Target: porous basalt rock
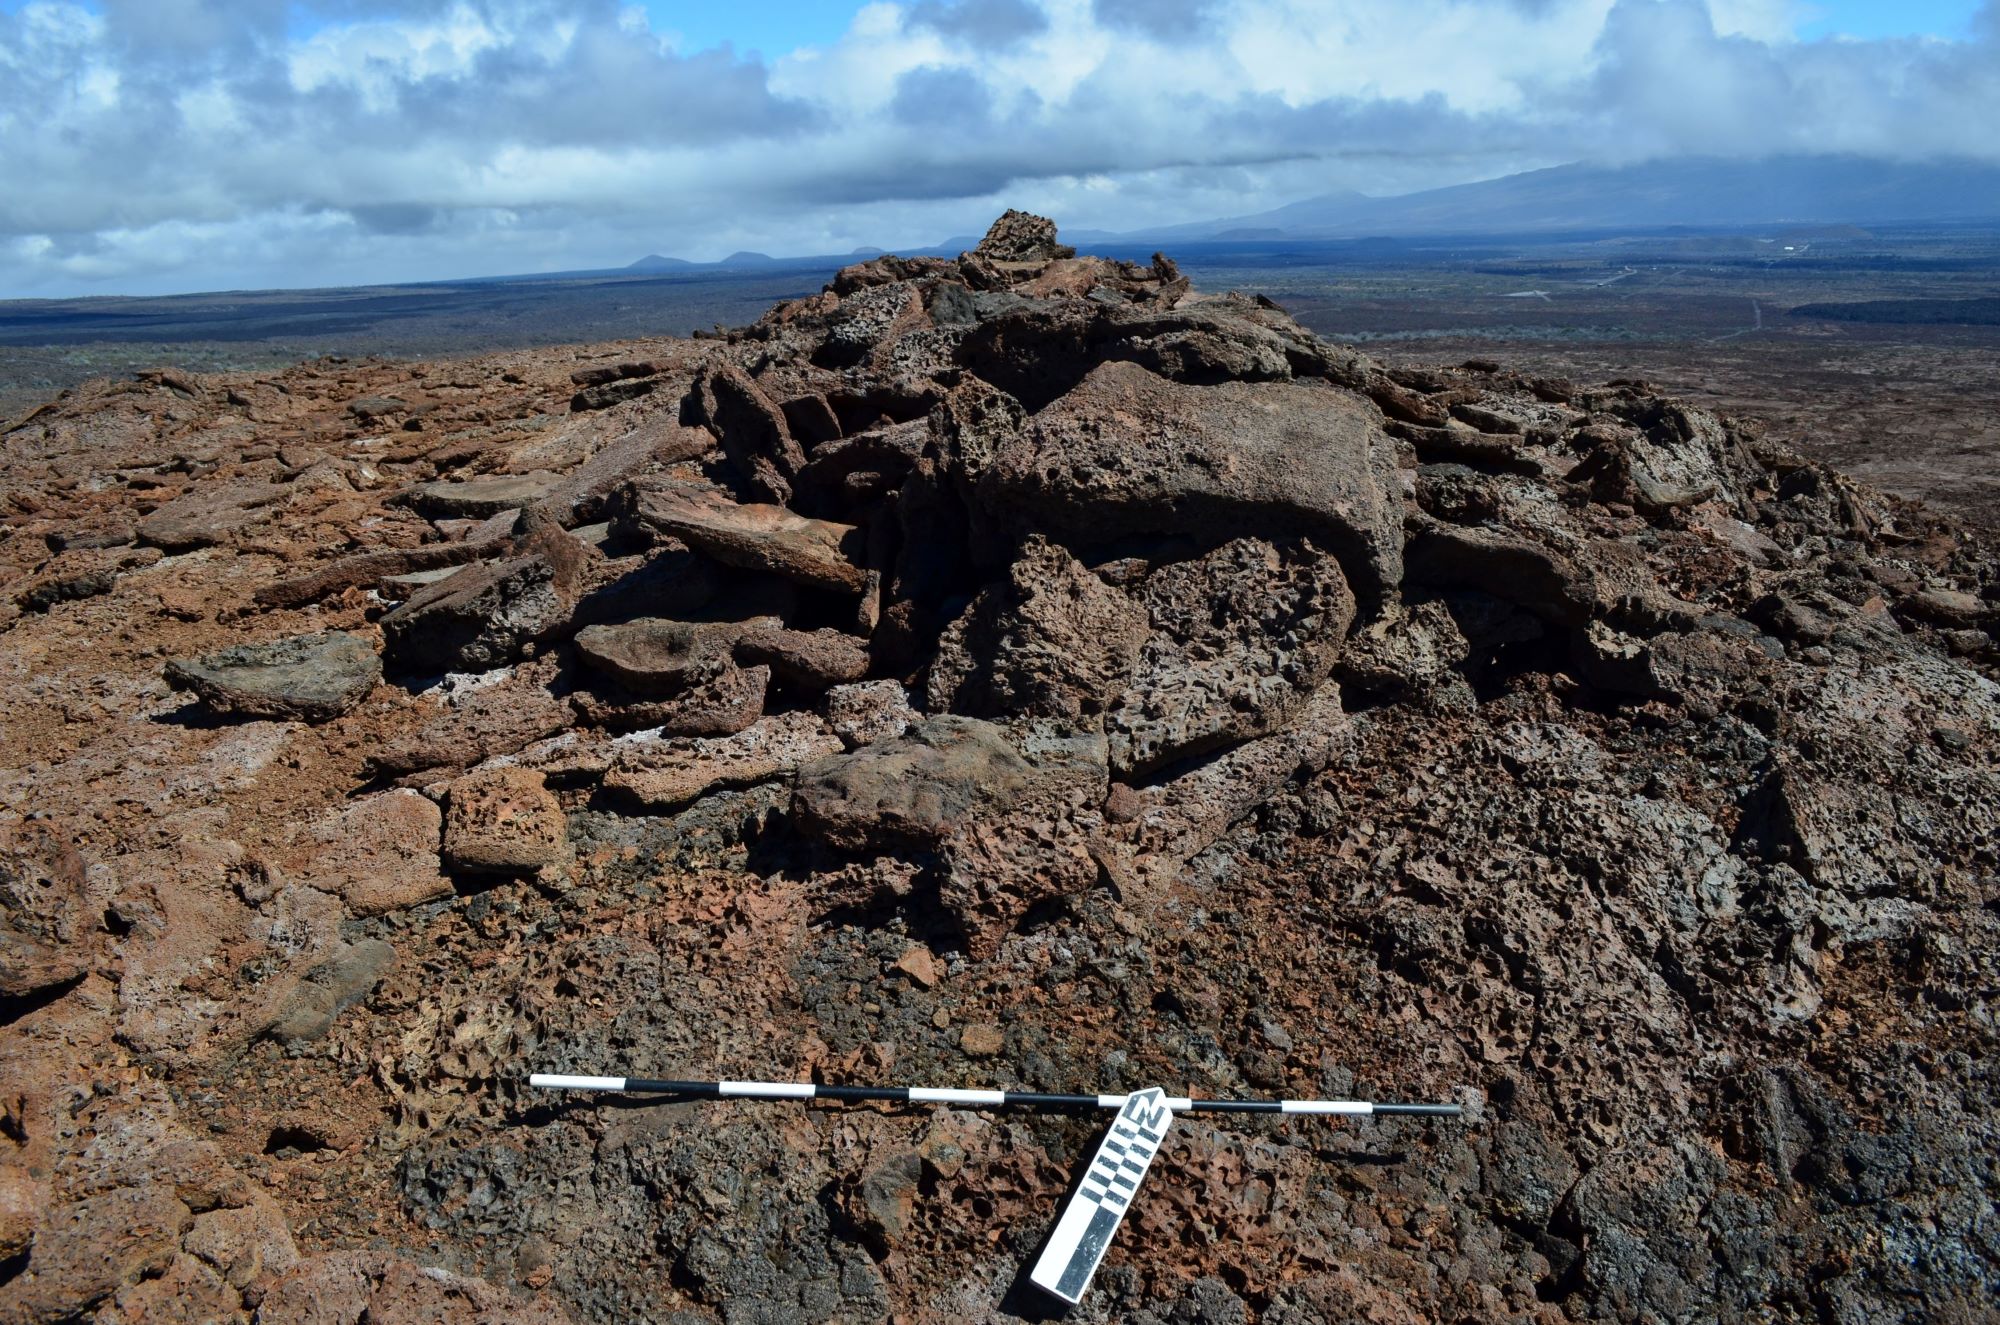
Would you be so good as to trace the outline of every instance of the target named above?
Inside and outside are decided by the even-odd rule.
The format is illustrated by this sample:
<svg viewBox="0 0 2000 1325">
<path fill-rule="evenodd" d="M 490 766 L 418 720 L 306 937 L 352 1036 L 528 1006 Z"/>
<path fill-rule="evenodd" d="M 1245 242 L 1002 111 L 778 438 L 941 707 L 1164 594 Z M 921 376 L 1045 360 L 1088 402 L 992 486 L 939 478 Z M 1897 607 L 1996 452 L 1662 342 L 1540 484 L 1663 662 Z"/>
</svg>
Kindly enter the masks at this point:
<svg viewBox="0 0 2000 1325">
<path fill-rule="evenodd" d="M 542 776 L 525 768 L 501 768 L 460 778 L 449 786 L 441 849 L 445 861 L 458 869 L 480 873 L 529 874 L 555 861 L 563 850 L 566 826 L 562 805 L 547 789 Z"/>
<path fill-rule="evenodd" d="M 1144 608 L 1101 580 L 1059 546 L 1033 535 L 1008 571 L 1006 582 L 985 590 L 940 637 L 928 677 L 928 700 L 931 710 L 991 717 L 1040 717 L 1099 722 L 1128 686 L 1149 627 Z"/>
<path fill-rule="evenodd" d="M 1121 775 L 1142 774 L 1173 761 L 1239 743 L 1280 728 L 1310 700 L 1341 654 L 1354 613 L 1354 598 L 1336 561 L 1304 539 L 1278 545 L 1260 539 L 1237 539 L 1202 557 L 1153 570 L 1137 592 L 1151 626 L 1130 682 L 1107 717 L 1112 764 Z"/>
<path fill-rule="evenodd" d="M 994 222 L 975 251 L 977 257 L 996 262 L 1038 263 L 1075 257 L 1075 248 L 1059 243 L 1057 226 L 1051 219 L 1011 208 Z"/>
</svg>

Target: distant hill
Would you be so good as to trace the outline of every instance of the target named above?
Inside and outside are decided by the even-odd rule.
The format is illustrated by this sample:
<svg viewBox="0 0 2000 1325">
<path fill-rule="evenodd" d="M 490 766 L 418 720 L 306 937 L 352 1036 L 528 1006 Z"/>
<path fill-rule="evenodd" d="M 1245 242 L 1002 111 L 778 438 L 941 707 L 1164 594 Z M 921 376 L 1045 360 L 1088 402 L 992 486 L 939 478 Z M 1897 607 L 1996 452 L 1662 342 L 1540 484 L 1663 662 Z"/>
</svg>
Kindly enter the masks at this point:
<svg viewBox="0 0 2000 1325">
<path fill-rule="evenodd" d="M 1969 161 L 1898 163 L 1847 156 L 1787 157 L 1751 161 L 1687 158 L 1620 167 L 1569 165 L 1401 196 L 1373 197 L 1351 192 L 1322 195 L 1266 212 L 1136 233 L 1131 240 L 1322 239 L 1382 235 L 1533 232 L 1667 227 L 1848 226 L 1903 222 L 2000 220 L 2000 167 Z"/>
<path fill-rule="evenodd" d="M 628 265 L 624 270 L 633 271 L 654 271 L 680 269 L 695 265 L 688 260 L 653 254 L 644 257 Z"/>
<path fill-rule="evenodd" d="M 770 255 L 752 251 L 739 251 L 726 256 L 718 265 L 724 267 L 745 266 L 769 264 L 778 261 Z"/>
</svg>

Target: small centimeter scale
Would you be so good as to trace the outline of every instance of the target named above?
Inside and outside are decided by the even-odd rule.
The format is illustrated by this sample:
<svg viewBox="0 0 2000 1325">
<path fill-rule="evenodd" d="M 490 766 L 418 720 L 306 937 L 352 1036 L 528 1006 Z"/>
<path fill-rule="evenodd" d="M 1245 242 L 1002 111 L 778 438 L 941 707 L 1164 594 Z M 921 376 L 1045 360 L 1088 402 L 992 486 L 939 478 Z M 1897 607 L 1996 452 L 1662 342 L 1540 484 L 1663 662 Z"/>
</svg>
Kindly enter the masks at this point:
<svg viewBox="0 0 2000 1325">
<path fill-rule="evenodd" d="M 1337 1100 L 1225 1100 L 1170 1096 L 1160 1087 L 1119 1095 L 1075 1095 L 950 1088 L 848 1086 L 750 1081 L 680 1081 L 642 1078 L 533 1074 L 528 1083 L 537 1088 L 668 1095 L 698 1099 L 823 1100 L 840 1102 L 936 1103 L 973 1107 L 1072 1109 L 1114 1109 L 1118 1111 L 1077 1190 L 1064 1209 L 1028 1277 L 1036 1286 L 1073 1305 L 1081 1300 L 1156 1155 L 1176 1112 L 1318 1115 L 1457 1117 L 1462 1106 Z"/>
<path fill-rule="evenodd" d="M 1029 1276 L 1037 1286 L 1071 1304 L 1079 1303 L 1163 1141 L 1174 1115 L 1161 1088 L 1153 1088 L 1129 1095 L 1101 1143 L 1079 1187 L 1062 1212 Z"/>
</svg>

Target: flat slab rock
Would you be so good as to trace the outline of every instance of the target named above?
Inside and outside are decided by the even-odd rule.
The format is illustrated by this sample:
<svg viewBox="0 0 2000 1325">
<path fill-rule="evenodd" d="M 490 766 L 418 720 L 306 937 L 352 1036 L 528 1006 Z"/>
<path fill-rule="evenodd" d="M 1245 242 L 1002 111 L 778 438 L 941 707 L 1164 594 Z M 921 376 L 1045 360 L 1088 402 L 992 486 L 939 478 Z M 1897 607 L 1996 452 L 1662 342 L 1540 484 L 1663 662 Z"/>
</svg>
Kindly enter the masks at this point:
<svg viewBox="0 0 2000 1325">
<path fill-rule="evenodd" d="M 843 751 L 843 743 L 818 717 L 810 713 L 792 712 L 763 718 L 739 733 L 719 738 L 678 739 L 658 744 L 626 744 L 604 778 L 604 788 L 624 795 L 653 810 L 675 808 L 715 789 L 753 785 L 791 774 L 802 765 Z"/>
<path fill-rule="evenodd" d="M 545 472 L 519 475 L 491 475 L 462 480 L 443 480 L 416 485 L 405 498 L 413 508 L 426 515 L 435 517 L 483 519 L 505 511 L 534 505 L 553 493 L 561 481 L 560 476 Z"/>
<path fill-rule="evenodd" d="M 862 531 L 856 526 L 802 517 L 780 505 L 734 502 L 721 490 L 692 484 L 654 483 L 637 491 L 634 517 L 646 526 L 679 539 L 723 564 L 746 569 L 768 571 L 803 584 L 840 592 L 857 593 L 867 585 Z"/>
<path fill-rule="evenodd" d="M 715 679 L 730 667 L 733 641 L 744 627 L 736 623 L 694 623 L 658 618 L 643 618 L 628 623 L 586 626 L 573 640 L 578 654 L 587 667 L 644 696 L 672 696 Z"/>
<path fill-rule="evenodd" d="M 954 832 L 972 816 L 1003 808 L 1033 779 L 1034 769 L 999 725 L 951 714 L 928 717 L 899 738 L 877 742 L 804 771 L 795 795 L 795 806 L 805 824 L 833 845 L 852 850 L 895 842 L 933 844 Z"/>
<path fill-rule="evenodd" d="M 626 733 L 656 727 L 673 736 L 722 736 L 742 731 L 762 716 L 771 677 L 770 667 L 762 666 L 744 668 L 731 664 L 710 680 L 665 699 L 619 693 L 580 692 L 571 699 L 577 713 L 587 723 Z"/>
<path fill-rule="evenodd" d="M 170 500 L 140 520 L 135 531 L 140 540 L 174 553 L 221 543 L 242 529 L 266 518 L 295 493 L 293 487 L 253 480 L 196 486 L 192 491 Z"/>
<path fill-rule="evenodd" d="M 868 673 L 872 660 L 865 643 L 853 636 L 827 627 L 807 632 L 758 623 L 746 626 L 736 637 L 733 648 L 736 659 L 746 665 L 766 664 L 783 680 L 808 689 L 820 690 L 861 680 Z"/>
<path fill-rule="evenodd" d="M 567 622 L 572 605 L 558 587 L 556 569 L 546 557 L 532 553 L 463 567 L 448 578 L 420 589 L 381 620 L 388 657 L 401 669 L 423 672 L 480 672 L 504 665 L 521 656 L 525 645 L 548 637 Z"/>
<path fill-rule="evenodd" d="M 177 688 L 193 691 L 207 707 L 217 712 L 253 718 L 323 722 L 344 714 L 359 704 L 382 678 L 382 665 L 370 641 L 345 631 L 285 638 L 268 643 L 235 646 L 194 659 L 175 660 L 166 667 L 166 679 Z"/>
</svg>

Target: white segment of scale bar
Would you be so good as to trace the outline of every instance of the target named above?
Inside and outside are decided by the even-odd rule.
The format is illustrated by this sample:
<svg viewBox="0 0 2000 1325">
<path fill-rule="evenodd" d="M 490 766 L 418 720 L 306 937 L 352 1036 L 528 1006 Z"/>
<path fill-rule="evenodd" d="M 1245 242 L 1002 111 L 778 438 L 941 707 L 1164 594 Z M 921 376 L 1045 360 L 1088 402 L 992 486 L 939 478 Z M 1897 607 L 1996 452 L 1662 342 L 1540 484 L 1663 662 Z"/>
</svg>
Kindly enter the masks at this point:
<svg viewBox="0 0 2000 1325">
<path fill-rule="evenodd" d="M 718 1083 L 720 1096 L 726 1097 L 791 1098 L 802 1099 L 812 1099 L 817 1089 L 813 1083 L 784 1083 L 723 1080 Z"/>
<path fill-rule="evenodd" d="M 565 1075 L 555 1074 L 537 1074 L 529 1076 L 529 1086 L 540 1088 L 619 1092 L 625 1089 L 628 1078 Z"/>
<path fill-rule="evenodd" d="M 1281 1103 L 1281 1112 L 1289 1114 L 1344 1115 L 1371 1115 L 1374 1111 L 1374 1105 L 1368 1102 L 1346 1101 L 1287 1100 Z"/>
<path fill-rule="evenodd" d="M 970 1105 L 1002 1105 L 1005 1101 L 1005 1092 L 996 1090 L 939 1088 L 914 1088 L 909 1088 L 909 1100 L 914 1103 L 925 1103 L 929 1102 Z"/>
</svg>

